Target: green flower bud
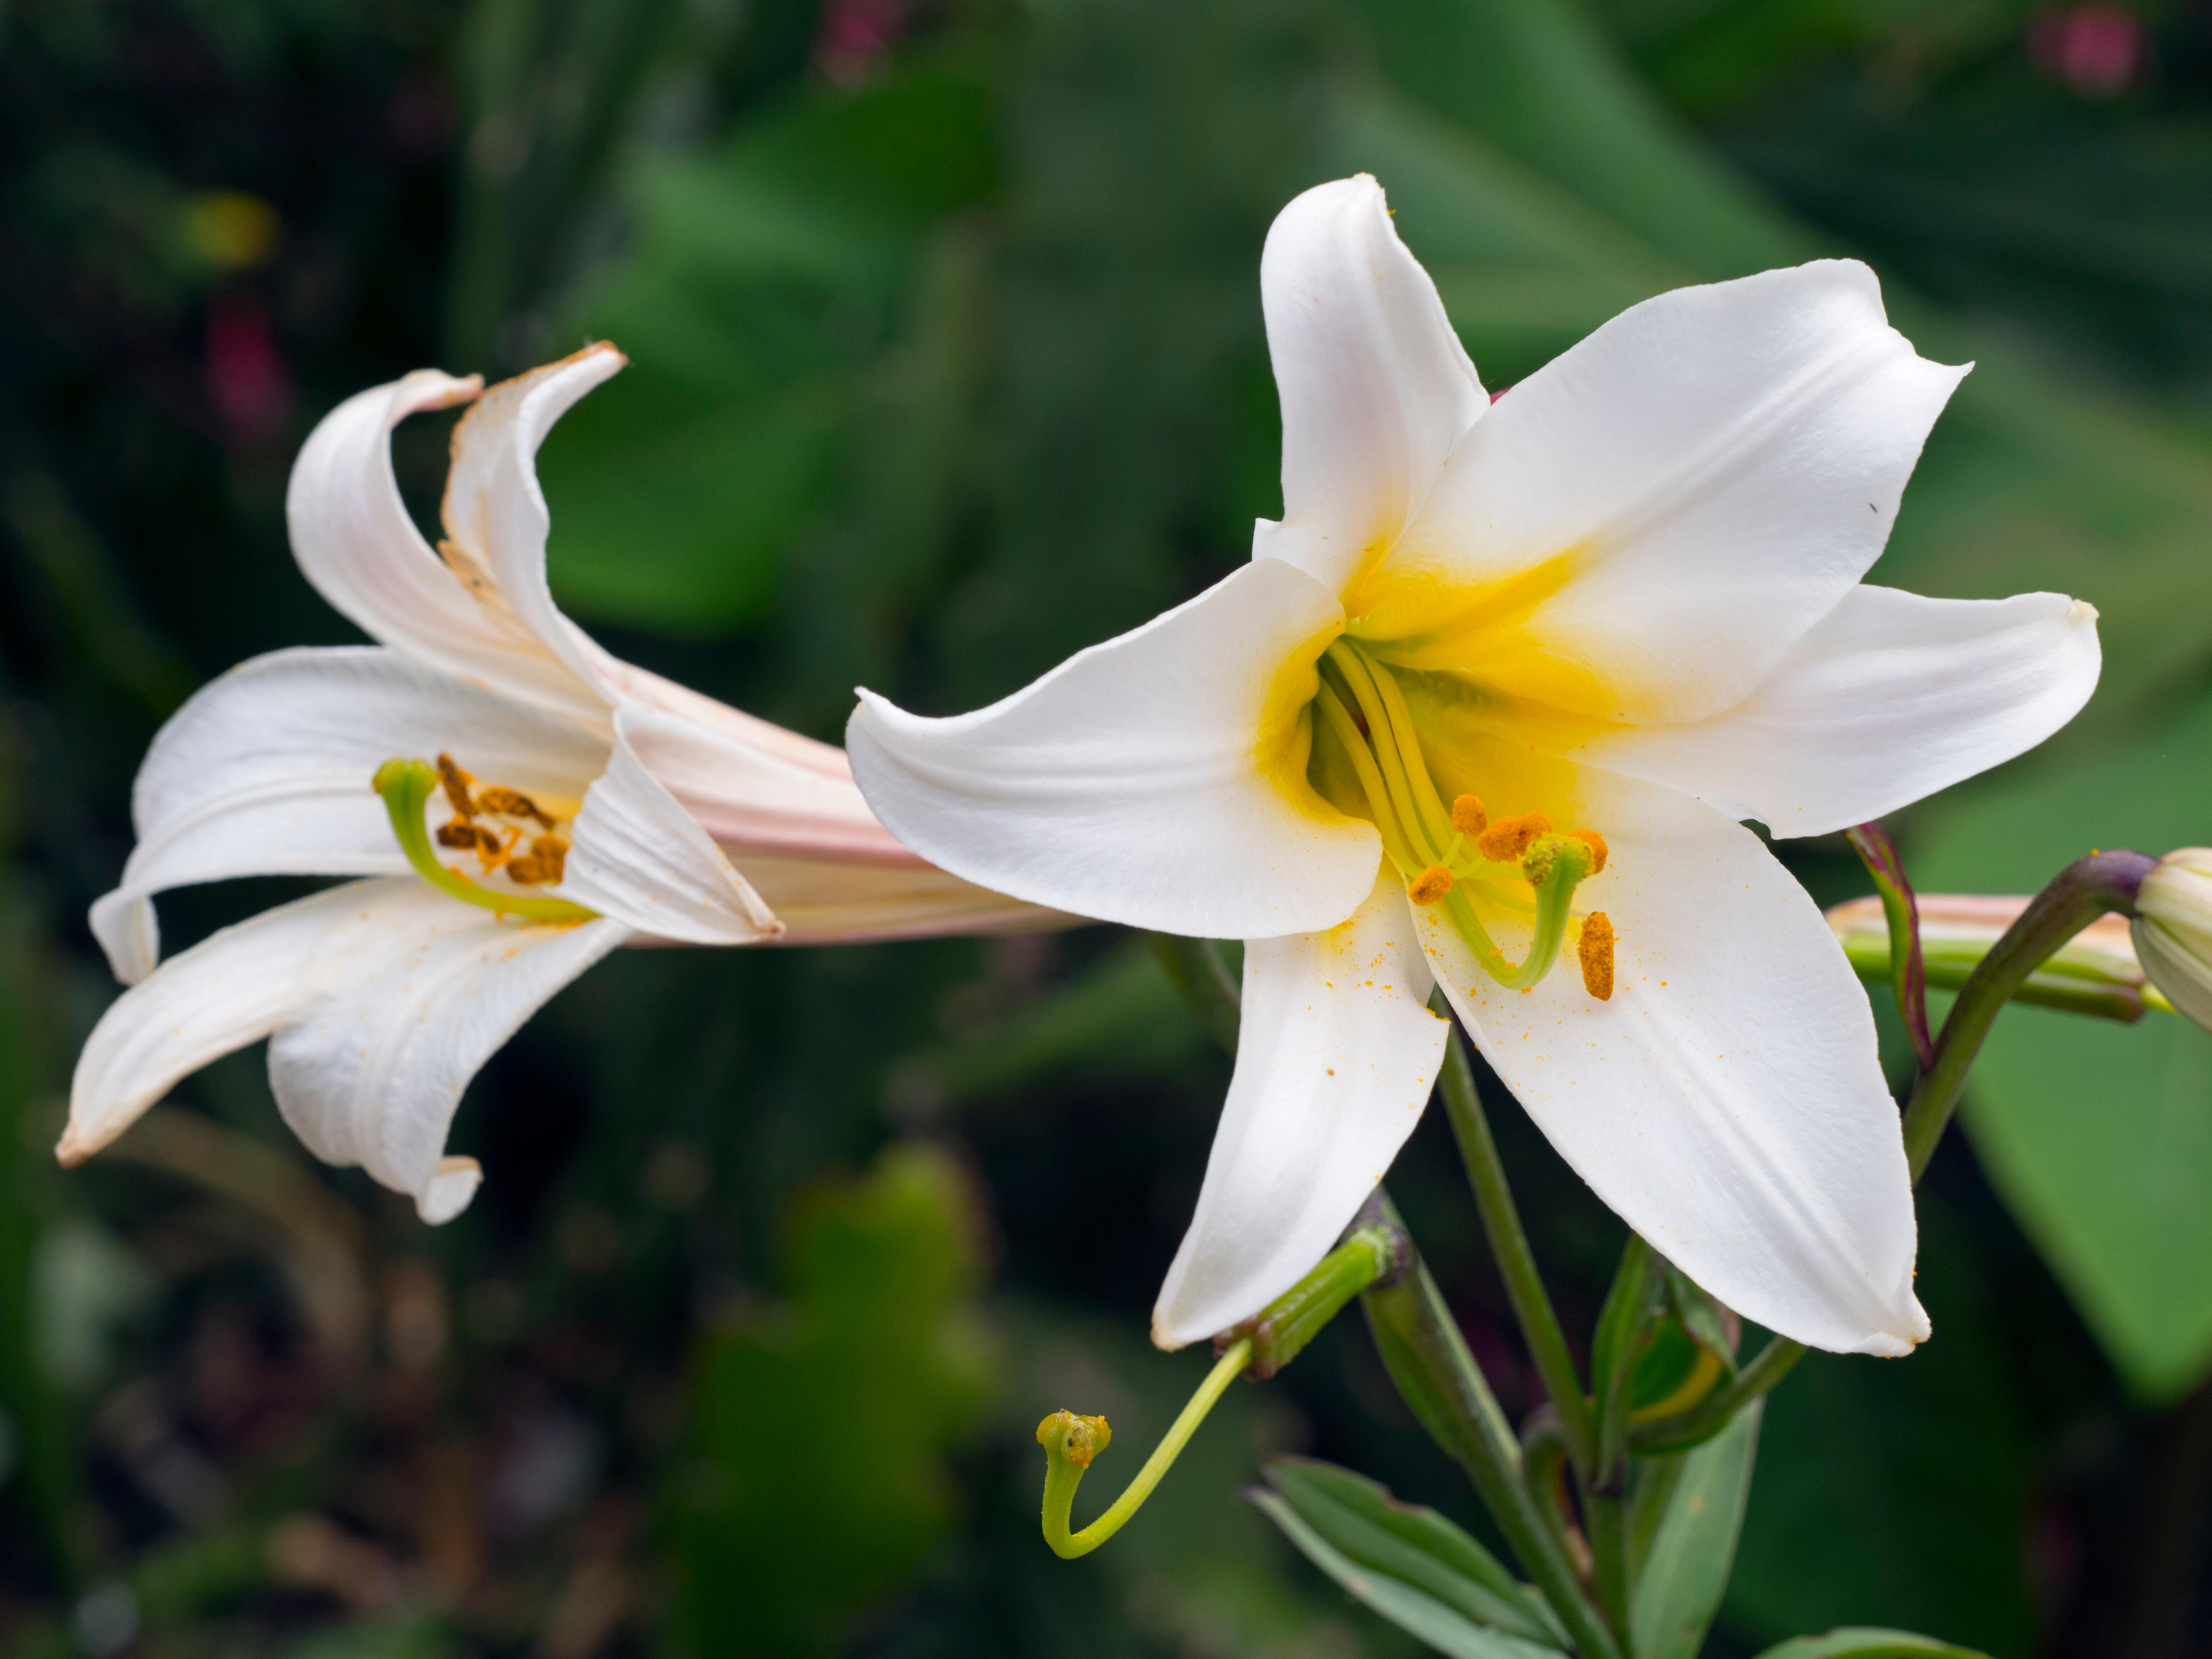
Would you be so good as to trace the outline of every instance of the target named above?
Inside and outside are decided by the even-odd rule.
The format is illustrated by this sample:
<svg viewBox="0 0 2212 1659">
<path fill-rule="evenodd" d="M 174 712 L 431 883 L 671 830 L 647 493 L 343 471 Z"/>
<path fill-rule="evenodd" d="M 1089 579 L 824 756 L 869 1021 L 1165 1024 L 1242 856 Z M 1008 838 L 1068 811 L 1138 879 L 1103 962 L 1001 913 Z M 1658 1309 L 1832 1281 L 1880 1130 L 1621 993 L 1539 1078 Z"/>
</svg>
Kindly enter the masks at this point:
<svg viewBox="0 0 2212 1659">
<path fill-rule="evenodd" d="M 2132 933 L 2138 957 L 2150 979 L 2180 1012 L 2200 1025 L 2212 1030 L 2212 848 L 2185 848 L 2168 854 L 2141 884 Z"/>
</svg>

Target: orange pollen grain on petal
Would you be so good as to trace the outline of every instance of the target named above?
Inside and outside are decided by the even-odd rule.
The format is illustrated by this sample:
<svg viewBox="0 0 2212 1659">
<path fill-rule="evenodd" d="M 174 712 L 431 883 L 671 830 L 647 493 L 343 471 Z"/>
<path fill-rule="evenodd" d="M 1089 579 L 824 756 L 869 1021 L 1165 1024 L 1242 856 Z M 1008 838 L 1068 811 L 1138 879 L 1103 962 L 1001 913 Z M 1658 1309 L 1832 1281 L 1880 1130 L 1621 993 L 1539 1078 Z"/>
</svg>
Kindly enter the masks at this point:
<svg viewBox="0 0 2212 1659">
<path fill-rule="evenodd" d="M 1478 797 L 1471 794 L 1462 794 L 1455 799 L 1451 806 L 1451 820 L 1455 832 L 1469 836 L 1480 836 L 1488 826 L 1488 818 L 1483 804 Z"/>
<path fill-rule="evenodd" d="M 1449 872 L 1441 866 L 1430 866 L 1407 889 L 1409 900 L 1415 903 L 1426 905 L 1438 902 L 1449 893 L 1453 885 L 1453 878 Z"/>
<path fill-rule="evenodd" d="M 1496 861 L 1508 861 L 1518 859 L 1537 839 L 1553 830 L 1552 820 L 1540 811 L 1498 820 L 1480 835 L 1476 844 L 1485 858 Z"/>
<path fill-rule="evenodd" d="M 1593 860 L 1590 874 L 1594 875 L 1604 871 L 1609 856 L 1607 843 L 1601 833 L 1589 830 L 1578 830 L 1569 832 L 1571 837 L 1585 843 L 1590 850 Z"/>
<path fill-rule="evenodd" d="M 1607 914 L 1595 911 L 1583 921 L 1576 950 L 1585 988 L 1593 998 L 1608 1001 L 1613 989 L 1615 934 Z"/>
</svg>

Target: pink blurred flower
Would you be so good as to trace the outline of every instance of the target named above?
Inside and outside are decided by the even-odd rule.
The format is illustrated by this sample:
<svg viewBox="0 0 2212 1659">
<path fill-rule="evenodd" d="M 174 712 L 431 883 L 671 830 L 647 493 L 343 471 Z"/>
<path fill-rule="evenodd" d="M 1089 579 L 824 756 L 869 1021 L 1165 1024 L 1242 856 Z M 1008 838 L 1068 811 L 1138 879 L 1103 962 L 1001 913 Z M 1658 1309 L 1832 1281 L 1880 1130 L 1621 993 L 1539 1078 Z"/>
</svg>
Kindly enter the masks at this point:
<svg viewBox="0 0 2212 1659">
<path fill-rule="evenodd" d="M 204 368 L 208 394 L 227 435 L 234 443 L 248 446 L 265 444 L 281 437 L 288 427 L 292 389 L 264 310 L 258 300 L 246 292 L 219 293 L 210 301 L 206 323 Z"/>
<path fill-rule="evenodd" d="M 908 0 L 830 0 L 823 11 L 814 49 L 815 61 L 829 77 L 841 86 L 854 87 L 866 80 L 882 64 L 911 20 Z"/>
<path fill-rule="evenodd" d="M 2125 5 L 2087 4 L 2044 11 L 2031 21 L 2027 36 L 2030 55 L 2042 67 L 2058 76 L 2080 95 L 2110 98 L 2125 89 L 2140 67 L 2144 52 L 2141 21 Z"/>
</svg>

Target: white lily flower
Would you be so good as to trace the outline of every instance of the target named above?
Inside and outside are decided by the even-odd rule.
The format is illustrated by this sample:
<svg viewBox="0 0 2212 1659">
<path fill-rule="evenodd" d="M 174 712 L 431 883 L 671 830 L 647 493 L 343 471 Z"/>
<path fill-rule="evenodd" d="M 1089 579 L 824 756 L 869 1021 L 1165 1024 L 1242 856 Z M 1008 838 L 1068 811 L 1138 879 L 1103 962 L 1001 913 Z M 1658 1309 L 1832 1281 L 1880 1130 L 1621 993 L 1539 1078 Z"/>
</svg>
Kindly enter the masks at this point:
<svg viewBox="0 0 2212 1659">
<path fill-rule="evenodd" d="M 445 1156 L 447 1133 L 467 1080 L 540 1005 L 618 944 L 750 945 L 1000 931 L 1065 921 L 937 870 L 898 843 L 866 809 L 842 750 L 775 727 L 610 656 L 555 608 L 545 574 L 548 514 L 534 471 L 538 447 L 558 416 L 625 362 L 602 344 L 482 392 L 480 381 L 422 370 L 347 400 L 316 427 L 295 466 L 286 506 L 295 555 L 311 583 L 380 646 L 283 650 L 249 661 L 200 690 L 156 736 L 133 790 L 137 845 L 118 887 L 94 903 L 91 923 L 126 992 L 98 1023 L 78 1063 L 60 1158 L 72 1164 L 100 1150 L 191 1070 L 267 1036 L 277 1103 L 312 1151 L 413 1195 L 425 1220 L 444 1221 L 466 1206 L 482 1176 L 474 1160 Z M 153 895 L 179 885 L 258 873 L 369 877 L 262 914 L 161 964 Z M 472 403 L 454 432 L 440 550 L 423 542 L 403 504 L 390 460 L 390 432 L 410 413 Z M 386 762 L 434 756 L 446 781 L 427 764 L 382 772 Z"/>
<path fill-rule="evenodd" d="M 1868 820 L 2031 747 L 2079 709 L 2099 672 L 2093 610 L 2057 594 L 1964 604 L 1857 585 L 1881 550 L 1926 432 L 1966 370 L 1926 363 L 1887 323 L 1868 269 L 1837 260 L 1661 295 L 1626 313 L 1494 403 L 1486 396 L 1428 277 L 1396 238 L 1378 185 L 1364 176 L 1310 190 L 1282 212 L 1266 242 L 1261 286 L 1283 414 L 1285 519 L 1258 526 L 1252 562 L 1200 596 L 981 712 L 921 720 L 864 690 L 847 742 L 863 793 L 900 838 L 944 868 L 1036 902 L 1148 928 L 1247 940 L 1241 1050 L 1195 1215 L 1155 1310 L 1154 1340 L 1175 1347 L 1247 1318 L 1317 1261 L 1390 1164 L 1430 1095 L 1443 1028 L 1423 1006 L 1433 975 L 1492 1066 L 1572 1166 L 1640 1234 L 1717 1297 L 1775 1330 L 1825 1348 L 1899 1355 L 1929 1334 L 1911 1285 L 1917 1236 L 1897 1111 L 1883 1085 L 1868 1002 L 1812 900 L 1738 819 L 1800 836 Z"/>
</svg>

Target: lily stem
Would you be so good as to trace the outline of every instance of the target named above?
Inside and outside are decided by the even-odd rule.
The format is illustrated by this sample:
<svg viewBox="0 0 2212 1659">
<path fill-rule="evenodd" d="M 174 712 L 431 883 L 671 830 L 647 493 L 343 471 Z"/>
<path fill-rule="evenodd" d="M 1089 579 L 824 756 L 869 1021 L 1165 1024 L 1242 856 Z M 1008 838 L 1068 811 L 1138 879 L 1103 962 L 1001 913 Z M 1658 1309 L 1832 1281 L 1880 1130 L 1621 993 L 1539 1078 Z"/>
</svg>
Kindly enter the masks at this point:
<svg viewBox="0 0 2212 1659">
<path fill-rule="evenodd" d="M 1917 1184 L 1952 1117 L 1969 1071 L 1998 1012 L 2040 964 L 2094 921 L 2110 912 L 2132 914 L 2138 889 L 2157 860 L 2139 853 L 2117 849 L 2094 853 L 2072 863 L 2035 896 L 1969 976 L 1937 1041 L 1933 1063 L 1919 1076 L 1904 1113 L 1904 1137 L 1909 1167 Z"/>
<path fill-rule="evenodd" d="M 1917 898 L 1893 842 L 1878 823 L 1866 823 L 1850 829 L 1846 835 L 1875 884 L 1887 923 L 1891 978 L 1899 1010 L 1912 1041 L 1918 1070 L 1923 1073 L 1933 1063 L 1934 1049 L 1926 1014 L 1927 980 L 1917 915 Z"/>
<path fill-rule="evenodd" d="M 1240 1024 L 1241 992 L 1214 940 L 1155 933 L 1149 937 L 1156 958 L 1172 985 L 1188 1003 L 1218 1045 L 1232 1056 L 1237 1053 Z"/>
<path fill-rule="evenodd" d="M 1592 1605 L 1565 1549 L 1543 1521 L 1524 1482 L 1519 1446 L 1432 1278 L 1408 1240 L 1408 1270 L 1363 1292 L 1362 1302 L 1376 1347 L 1401 1395 L 1431 1437 L 1462 1467 L 1522 1565 L 1563 1622 L 1580 1659 L 1622 1659 L 1620 1644 Z M 1403 1232 L 1402 1222 L 1386 1207 L 1387 1218 Z"/>
<path fill-rule="evenodd" d="M 1544 1285 L 1480 1103 L 1463 1042 L 1455 1024 L 1449 1034 L 1439 1079 L 1440 1091 L 1476 1201 L 1484 1231 L 1535 1367 L 1559 1418 L 1561 1432 L 1577 1472 L 1588 1480 L 1595 1473 L 1596 1439 L 1594 1417 L 1561 1326 Z M 1451 1013 L 1440 992 L 1431 998 L 1431 1008 L 1449 1020 Z"/>
<path fill-rule="evenodd" d="M 1967 1075 L 1999 1012 L 2042 963 L 2099 917 L 2109 913 L 2133 914 L 2137 890 L 2157 860 L 2131 850 L 2096 852 L 2072 863 L 2040 891 L 1970 974 L 1935 1044 L 1933 1062 L 1919 1073 L 1904 1112 L 1903 1137 L 1911 1180 L 1917 1187 L 1954 1113 Z M 1778 1336 L 1723 1389 L 1688 1413 L 1638 1425 L 1632 1438 L 1639 1454 L 1680 1449 L 1709 1437 L 1745 1406 L 1770 1391 L 1807 1352 L 1803 1345 Z"/>
</svg>

